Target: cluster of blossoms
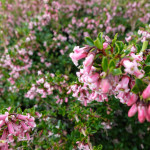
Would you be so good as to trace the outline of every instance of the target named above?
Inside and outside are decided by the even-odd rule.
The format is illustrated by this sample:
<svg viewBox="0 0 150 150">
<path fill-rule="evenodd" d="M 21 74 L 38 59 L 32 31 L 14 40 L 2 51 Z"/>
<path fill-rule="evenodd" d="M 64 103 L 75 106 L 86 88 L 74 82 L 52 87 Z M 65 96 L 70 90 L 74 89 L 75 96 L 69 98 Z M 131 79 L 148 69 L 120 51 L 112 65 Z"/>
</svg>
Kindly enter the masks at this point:
<svg viewBox="0 0 150 150">
<path fill-rule="evenodd" d="M 38 71 L 38 75 L 41 77 L 36 81 L 36 84 L 32 84 L 32 85 L 30 89 L 25 95 L 26 98 L 32 99 L 36 98 L 36 100 L 40 100 L 42 98 L 47 98 L 48 96 L 53 94 L 54 90 L 58 90 L 60 94 L 63 94 L 64 91 L 63 90 L 67 87 L 68 87 L 67 83 L 65 82 L 68 80 L 68 76 L 64 75 L 61 76 L 62 80 L 64 78 L 65 80 L 56 82 L 55 79 L 56 81 L 55 77 L 56 78 L 54 74 L 53 73 L 49 74 L 49 76 L 51 80 L 49 81 L 48 77 L 44 75 L 41 71 Z M 57 99 L 56 103 L 58 103 L 62 104 L 63 100 L 64 101 L 67 102 L 68 102 L 68 97 L 65 97 L 64 100 L 63 99 L 60 95 L 55 96 L 56 100 Z"/>
<path fill-rule="evenodd" d="M 146 23 L 149 21 L 150 17 L 150 13 L 148 11 L 150 4 L 148 3 L 142 3 L 145 1 L 141 2 L 143 1 L 139 2 L 129 2 L 126 6 L 126 10 L 124 16 L 124 17 L 129 19 L 131 22 L 133 18 L 137 18 L 143 22 Z"/>
<path fill-rule="evenodd" d="M 92 46 L 86 46 L 82 48 L 76 47 L 74 48 L 74 52 L 69 55 L 76 66 L 79 60 L 85 58 L 82 65 L 80 70 L 77 74 L 78 79 L 81 84 L 76 84 L 71 86 L 70 90 L 68 92 L 69 94 L 73 90 L 73 96 L 78 98 L 85 106 L 92 101 L 95 100 L 98 102 L 108 101 L 109 96 L 114 96 L 119 99 L 121 103 L 126 104 L 129 106 L 132 106 L 129 111 L 128 116 L 131 117 L 138 111 L 138 120 L 142 123 L 146 120 L 150 123 L 150 118 L 149 103 L 148 99 L 150 98 L 150 83 L 146 73 L 145 74 L 143 63 L 149 58 L 145 56 L 149 53 L 145 50 L 148 44 L 147 40 L 143 44 L 142 50 L 138 51 L 137 47 L 133 45 L 130 45 L 127 47 L 124 46 L 123 42 L 115 42 L 115 45 L 111 44 L 114 42 L 107 36 L 103 37 L 99 35 L 96 41 L 93 42 Z M 138 82 L 143 83 L 143 87 L 142 91 L 135 92 L 135 88 L 137 87 Z M 122 49 L 118 55 L 118 50 Z M 99 41 L 99 45 L 97 45 L 97 41 Z M 130 49 L 127 54 L 127 49 Z M 90 41 L 91 42 L 92 38 Z"/>
<path fill-rule="evenodd" d="M 13 113 L 5 112 L 5 114 L 1 114 L 0 117 L 0 126 L 2 133 L 1 137 L 0 138 L 0 148 L 3 150 L 8 150 L 9 145 L 11 142 L 11 145 L 15 145 L 15 138 L 13 137 L 17 137 L 17 139 L 18 143 L 20 141 L 31 140 L 30 135 L 31 130 L 35 128 L 36 126 L 35 122 L 35 118 L 31 116 L 28 114 L 25 115 Z"/>
<path fill-rule="evenodd" d="M 81 150 L 90 150 L 89 145 L 88 144 L 84 144 L 82 141 L 82 143 L 78 141 L 77 143 L 78 145 L 78 149 Z"/>
<path fill-rule="evenodd" d="M 142 36 L 142 40 L 140 41 L 145 41 L 150 39 L 150 32 L 144 30 L 140 30 L 139 29 L 138 34 Z M 150 29 L 150 24 L 149 27 Z"/>
</svg>

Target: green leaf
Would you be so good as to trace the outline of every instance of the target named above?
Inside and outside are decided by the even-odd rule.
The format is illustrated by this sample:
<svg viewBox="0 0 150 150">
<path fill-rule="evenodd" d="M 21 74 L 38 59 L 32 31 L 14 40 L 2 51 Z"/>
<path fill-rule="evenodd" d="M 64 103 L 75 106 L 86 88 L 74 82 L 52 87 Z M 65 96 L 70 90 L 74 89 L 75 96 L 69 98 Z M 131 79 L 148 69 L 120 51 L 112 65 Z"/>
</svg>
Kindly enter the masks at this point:
<svg viewBox="0 0 150 150">
<path fill-rule="evenodd" d="M 144 68 L 145 74 L 150 74 L 150 66 L 145 66 Z"/>
<path fill-rule="evenodd" d="M 101 46 L 100 40 L 98 38 L 94 41 L 94 45 L 99 49 L 102 49 Z"/>
<path fill-rule="evenodd" d="M 144 41 L 143 43 L 142 50 L 143 52 L 146 48 L 147 50 L 148 42 L 149 41 Z"/>
<path fill-rule="evenodd" d="M 145 89 L 147 85 L 140 79 L 136 79 L 135 84 L 136 85 L 132 88 L 132 92 L 137 94 L 137 93 L 141 92 Z"/>
<path fill-rule="evenodd" d="M 122 41 L 118 41 L 115 43 L 117 52 L 116 53 L 120 54 L 124 48 L 124 43 Z"/>
<path fill-rule="evenodd" d="M 150 62 L 149 62 L 145 64 L 148 66 L 150 66 Z"/>
<path fill-rule="evenodd" d="M 138 54 L 141 50 L 141 46 L 137 44 L 135 46 L 137 50 Z"/>
<path fill-rule="evenodd" d="M 103 48 L 103 44 L 104 40 L 102 36 L 103 36 L 103 33 L 101 31 L 98 35 L 97 39 L 94 41 L 94 44 L 97 48 L 102 49 Z"/>
<path fill-rule="evenodd" d="M 145 62 L 146 63 L 150 62 L 150 55 L 148 55 Z"/>
<path fill-rule="evenodd" d="M 111 68 L 115 68 L 115 64 L 114 60 L 110 60 L 109 65 L 109 70 Z"/>
<path fill-rule="evenodd" d="M 116 68 L 118 69 L 113 69 L 112 72 L 113 75 L 118 75 L 122 74 L 122 72 L 120 68 Z"/>
<path fill-rule="evenodd" d="M 103 57 L 102 62 L 102 67 L 105 72 L 108 70 L 108 61 L 107 57 Z"/>
<path fill-rule="evenodd" d="M 17 108 L 17 114 L 22 114 L 22 112 L 21 108 Z"/>
<path fill-rule="evenodd" d="M 94 41 L 89 37 L 85 37 L 85 39 L 86 43 L 90 46 L 94 46 Z"/>
<path fill-rule="evenodd" d="M 129 50 L 125 50 L 125 54 L 127 55 L 132 51 Z"/>
<path fill-rule="evenodd" d="M 115 43 L 117 39 L 118 33 L 116 33 L 113 40 L 112 41 L 111 45 L 112 47 Z"/>
</svg>

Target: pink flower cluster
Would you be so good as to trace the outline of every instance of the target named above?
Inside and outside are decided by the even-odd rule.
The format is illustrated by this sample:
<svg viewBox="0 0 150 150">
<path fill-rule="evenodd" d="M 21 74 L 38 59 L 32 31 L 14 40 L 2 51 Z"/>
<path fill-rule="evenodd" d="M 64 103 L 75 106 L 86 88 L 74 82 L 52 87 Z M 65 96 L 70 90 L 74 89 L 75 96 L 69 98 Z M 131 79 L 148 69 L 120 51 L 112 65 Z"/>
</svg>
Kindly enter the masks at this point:
<svg viewBox="0 0 150 150">
<path fill-rule="evenodd" d="M 30 134 L 31 129 L 33 129 L 37 126 L 36 125 L 34 121 L 35 120 L 34 117 L 30 116 L 30 114 L 25 115 L 13 113 L 5 112 L 5 114 L 1 114 L 0 117 L 0 127 L 3 132 L 0 138 L 1 141 L 0 146 L 1 150 L 8 150 L 9 144 L 14 145 L 15 140 L 14 137 L 17 137 L 17 141 L 31 140 L 30 136 L 29 132 Z"/>
<path fill-rule="evenodd" d="M 139 29 L 138 34 L 142 36 L 142 40 L 140 41 L 145 41 L 150 39 L 150 32 L 142 30 L 140 30 Z M 150 28 L 150 25 L 149 26 Z"/>
<path fill-rule="evenodd" d="M 54 90 L 58 90 L 60 94 L 63 94 L 65 89 L 67 89 L 65 88 L 69 86 L 68 85 L 66 81 L 65 80 L 69 80 L 68 79 L 68 76 L 64 75 L 62 75 L 62 78 L 66 79 L 63 81 L 59 82 L 52 82 L 54 81 L 50 82 L 48 81 L 46 76 L 43 75 L 41 71 L 38 71 L 38 75 L 41 76 L 36 82 L 36 84 L 32 84 L 31 88 L 30 89 L 25 95 L 26 98 L 39 100 L 42 98 L 46 98 L 50 95 L 52 95 Z M 66 97 L 65 96 L 64 101 L 63 98 L 60 98 L 62 97 L 58 95 L 54 97 L 57 99 L 56 103 L 58 103 L 62 104 L 63 101 L 66 102 L 67 104 L 68 100 L 68 97 Z M 52 72 L 50 75 L 50 77 L 54 80 L 55 76 Z"/>
<path fill-rule="evenodd" d="M 140 101 L 140 98 L 135 94 L 132 95 L 128 101 L 127 105 L 130 106 L 131 106 L 131 107 L 128 113 L 129 118 L 130 117 L 134 116 L 138 111 L 138 119 L 142 124 L 146 119 L 149 123 L 150 121 L 150 104 L 145 102 L 144 101 L 144 100 L 148 100 L 150 97 L 150 82 L 149 84 L 145 90 L 143 91 L 142 96 L 143 101 Z"/>
<path fill-rule="evenodd" d="M 112 73 L 104 72 L 101 67 L 101 64 L 96 64 L 100 66 L 98 67 L 94 67 L 95 63 L 95 59 L 96 57 L 99 53 L 103 53 L 103 55 L 106 55 L 105 50 L 109 45 L 110 47 L 110 43 L 104 42 L 103 45 L 103 49 L 101 50 L 93 46 L 94 47 L 87 46 L 82 48 L 76 47 L 74 48 L 74 52 L 70 54 L 70 56 L 75 65 L 78 65 L 78 61 L 81 59 L 86 58 L 83 62 L 83 66 L 81 67 L 79 72 L 77 72 L 77 76 L 80 83 L 72 85 L 68 91 L 68 93 L 73 92 L 73 96 L 77 98 L 79 100 L 86 106 L 86 105 L 94 100 L 98 102 L 108 101 L 108 97 L 112 95 L 116 97 L 115 98 L 119 99 L 121 103 L 126 104 L 133 107 L 129 110 L 128 116 L 130 117 L 133 116 L 138 110 L 138 118 L 141 123 L 145 122 L 145 118 L 149 123 L 150 121 L 150 107 L 148 102 L 147 101 L 150 97 L 150 83 L 147 87 L 142 93 L 142 97 L 137 94 L 132 93 L 132 88 L 134 87 L 136 78 L 137 79 L 143 79 L 145 73 L 142 65 L 146 58 L 143 54 L 144 52 L 137 53 L 137 50 L 135 46 L 130 47 L 130 53 L 124 57 L 119 60 L 116 65 L 116 68 L 120 67 L 124 67 L 124 73 L 123 73 L 119 75 L 113 75 Z M 105 37 L 106 40 L 109 37 Z"/>
</svg>

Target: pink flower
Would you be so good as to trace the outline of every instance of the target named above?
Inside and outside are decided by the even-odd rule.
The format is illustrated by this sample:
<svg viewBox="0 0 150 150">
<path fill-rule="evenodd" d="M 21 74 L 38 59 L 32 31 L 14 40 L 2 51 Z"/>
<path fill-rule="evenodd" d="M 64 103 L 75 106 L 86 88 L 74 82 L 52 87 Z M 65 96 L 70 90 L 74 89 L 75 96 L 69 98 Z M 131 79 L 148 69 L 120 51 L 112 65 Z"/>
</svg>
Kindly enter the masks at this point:
<svg viewBox="0 0 150 150">
<path fill-rule="evenodd" d="M 118 91 L 127 92 L 125 93 L 129 92 L 130 88 L 129 90 L 128 86 L 130 78 L 128 76 L 124 76 L 124 78 L 123 76 L 120 82 L 119 82 L 116 88 L 116 91 Z"/>
<path fill-rule="evenodd" d="M 135 61 L 132 62 L 128 60 L 124 60 L 123 63 L 124 68 L 125 66 L 125 72 L 130 74 L 133 75 L 134 75 L 138 78 L 141 78 L 145 75 L 141 72 L 140 72 L 138 68 L 139 64 Z"/>
<path fill-rule="evenodd" d="M 143 99 L 145 99 L 150 98 L 150 83 L 144 91 L 143 91 L 142 95 Z"/>
<path fill-rule="evenodd" d="M 4 115 L 0 115 L 0 120 L 5 120 L 6 119 L 8 115 L 6 114 Z"/>
<path fill-rule="evenodd" d="M 87 56 L 84 62 L 83 63 L 85 67 L 86 65 L 86 67 L 91 65 L 93 62 L 95 56 L 92 52 L 89 56 L 88 54 L 88 58 Z"/>
<path fill-rule="evenodd" d="M 140 123 L 143 123 L 145 121 L 146 117 L 146 111 L 145 106 L 139 105 L 138 108 L 138 119 Z"/>
<path fill-rule="evenodd" d="M 136 104 L 133 104 L 129 111 L 128 112 L 128 117 L 131 117 L 135 115 L 138 110 L 138 108 Z"/>
<path fill-rule="evenodd" d="M 127 37 L 124 39 L 128 42 L 133 38 L 130 36 L 128 37 Z"/>
<path fill-rule="evenodd" d="M 91 83 L 95 82 L 99 79 L 100 75 L 97 73 L 94 74 L 88 77 L 88 81 Z"/>
<path fill-rule="evenodd" d="M 15 133 L 14 130 L 13 126 L 11 122 L 8 122 L 7 126 L 8 126 L 9 135 L 10 134 L 14 134 Z"/>
<path fill-rule="evenodd" d="M 105 50 L 108 46 L 109 44 L 105 42 L 103 44 L 103 49 Z"/>
<path fill-rule="evenodd" d="M 77 67 L 78 63 L 78 59 L 79 60 L 86 57 L 88 55 L 85 53 L 81 53 L 73 54 L 75 53 L 70 53 L 70 56 L 72 60 Z"/>
<path fill-rule="evenodd" d="M 26 121 L 28 118 L 29 120 L 29 117 L 31 116 L 27 115 L 28 116 L 19 114 L 17 115 L 17 119 L 24 120 Z"/>
<path fill-rule="evenodd" d="M 137 101 L 138 97 L 136 94 L 132 94 L 130 98 L 127 103 L 128 106 L 131 106 L 132 105 Z"/>
<path fill-rule="evenodd" d="M 83 70 L 84 68 L 83 73 L 85 73 L 89 74 L 91 70 L 92 66 L 93 65 L 88 65 L 90 66 L 84 66 Z"/>
<path fill-rule="evenodd" d="M 108 79 L 102 79 L 101 83 L 101 87 L 102 93 L 108 93 L 111 87 L 110 83 L 109 83 Z"/>
</svg>

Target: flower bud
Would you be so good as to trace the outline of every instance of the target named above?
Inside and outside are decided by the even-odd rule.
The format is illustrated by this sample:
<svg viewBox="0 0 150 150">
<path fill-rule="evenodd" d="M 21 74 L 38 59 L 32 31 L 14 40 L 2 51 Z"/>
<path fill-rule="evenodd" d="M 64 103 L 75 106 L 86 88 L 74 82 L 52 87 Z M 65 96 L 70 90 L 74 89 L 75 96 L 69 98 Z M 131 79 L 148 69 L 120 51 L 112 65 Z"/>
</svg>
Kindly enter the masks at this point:
<svg viewBox="0 0 150 150">
<path fill-rule="evenodd" d="M 87 56 L 84 62 L 83 61 L 84 66 L 90 66 L 93 62 L 95 56 L 92 52 L 88 57 Z"/>
<path fill-rule="evenodd" d="M 103 44 L 103 49 L 105 50 L 108 46 L 109 44 L 105 42 Z"/>
<path fill-rule="evenodd" d="M 88 81 L 92 83 L 97 81 L 99 78 L 99 74 L 97 73 L 94 74 L 88 77 Z"/>
<path fill-rule="evenodd" d="M 138 110 L 137 105 L 138 104 L 136 104 L 132 105 L 132 106 L 128 112 L 128 117 L 131 117 L 135 115 Z"/>
<path fill-rule="evenodd" d="M 139 107 L 138 105 L 138 119 L 140 123 L 143 123 L 145 120 L 146 115 L 144 114 L 146 114 L 145 111 L 146 113 L 145 107 L 140 105 Z"/>
<path fill-rule="evenodd" d="M 8 122 L 7 126 L 8 124 L 8 128 L 9 134 L 14 134 L 15 133 L 14 130 L 13 126 L 11 122 Z"/>
<path fill-rule="evenodd" d="M 136 94 L 132 94 L 130 98 L 127 103 L 128 106 L 131 106 L 132 105 L 137 101 L 138 97 Z"/>
<path fill-rule="evenodd" d="M 110 88 L 110 84 L 108 80 L 109 79 L 102 79 L 101 84 L 101 88 L 103 93 L 108 93 Z"/>
<path fill-rule="evenodd" d="M 143 99 L 145 99 L 150 98 L 150 83 L 144 91 L 143 91 L 142 95 Z"/>
</svg>

